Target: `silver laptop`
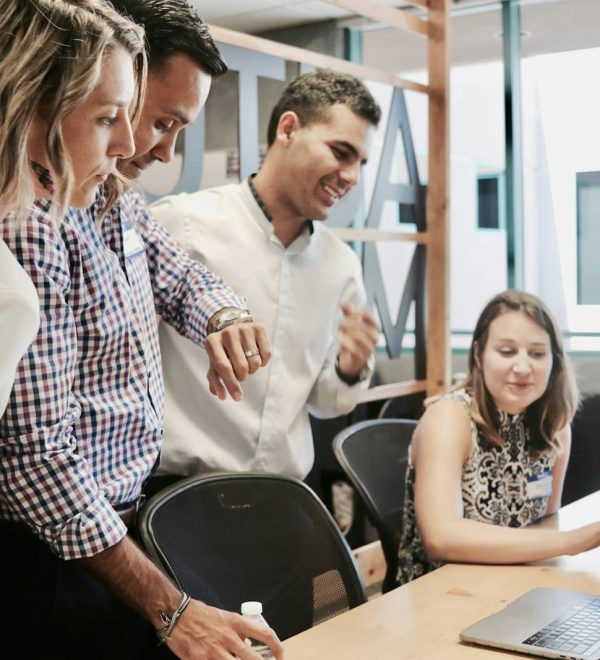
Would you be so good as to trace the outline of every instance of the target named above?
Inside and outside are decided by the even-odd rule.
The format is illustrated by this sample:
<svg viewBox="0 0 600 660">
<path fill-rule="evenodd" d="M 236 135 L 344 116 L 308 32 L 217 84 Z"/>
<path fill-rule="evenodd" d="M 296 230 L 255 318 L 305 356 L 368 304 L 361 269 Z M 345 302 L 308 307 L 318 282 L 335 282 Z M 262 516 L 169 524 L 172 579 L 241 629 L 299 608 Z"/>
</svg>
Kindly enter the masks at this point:
<svg viewBox="0 0 600 660">
<path fill-rule="evenodd" d="M 535 588 L 514 601 L 501 611 L 484 619 L 460 633 L 460 641 L 504 649 L 537 656 L 578 660 L 600 660 L 600 596 L 549 588 Z"/>
</svg>

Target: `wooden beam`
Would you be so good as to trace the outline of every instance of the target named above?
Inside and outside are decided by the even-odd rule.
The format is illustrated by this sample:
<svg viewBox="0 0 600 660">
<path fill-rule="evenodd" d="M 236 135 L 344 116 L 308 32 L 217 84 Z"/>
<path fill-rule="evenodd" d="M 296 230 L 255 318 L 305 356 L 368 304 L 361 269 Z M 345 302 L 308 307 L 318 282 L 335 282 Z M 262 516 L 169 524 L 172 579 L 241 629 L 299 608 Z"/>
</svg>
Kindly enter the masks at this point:
<svg viewBox="0 0 600 660">
<path fill-rule="evenodd" d="M 345 60 L 277 42 L 216 26 L 210 25 L 209 29 L 212 36 L 215 41 L 285 59 L 300 62 L 324 69 L 332 69 L 336 71 L 349 74 L 359 78 L 383 83 L 426 94 L 429 94 L 429 86 L 405 79 L 395 74 L 362 65 L 352 63 Z"/>
<path fill-rule="evenodd" d="M 371 229 L 349 228 L 334 227 L 330 230 L 342 240 L 347 241 L 377 242 L 379 241 L 396 241 L 409 242 L 427 245 L 430 239 L 428 232 L 416 232 L 412 233 Z"/>
<path fill-rule="evenodd" d="M 428 305 L 427 360 L 427 392 L 429 396 L 445 391 L 449 384 L 450 363 L 449 338 L 450 333 L 449 318 L 449 267 L 448 263 L 449 241 L 448 235 L 449 179 L 449 43 L 448 36 L 450 0 L 429 0 L 429 20 L 431 32 L 428 42 L 428 61 L 430 90 L 429 107 L 429 167 L 427 202 L 427 230 L 430 236 L 427 253 Z"/>
<path fill-rule="evenodd" d="M 429 0 L 407 0 L 407 2 L 418 8 L 429 9 Z"/>
<path fill-rule="evenodd" d="M 414 34 L 415 33 L 425 36 L 429 36 L 429 27 L 428 22 L 423 20 L 418 17 L 395 8 L 372 0 L 325 0 L 330 4 L 335 5 L 359 15 Z"/>
<path fill-rule="evenodd" d="M 382 584 L 385 575 L 387 566 L 381 545 L 381 542 L 378 540 L 368 544 L 354 549 L 353 554 L 363 578 L 367 591 L 371 587 Z"/>
<path fill-rule="evenodd" d="M 424 380 L 420 381 L 412 380 L 406 381 L 376 386 L 362 392 L 358 397 L 358 401 L 362 403 L 367 402 L 383 400 L 415 393 L 426 392 L 429 384 Z"/>
</svg>

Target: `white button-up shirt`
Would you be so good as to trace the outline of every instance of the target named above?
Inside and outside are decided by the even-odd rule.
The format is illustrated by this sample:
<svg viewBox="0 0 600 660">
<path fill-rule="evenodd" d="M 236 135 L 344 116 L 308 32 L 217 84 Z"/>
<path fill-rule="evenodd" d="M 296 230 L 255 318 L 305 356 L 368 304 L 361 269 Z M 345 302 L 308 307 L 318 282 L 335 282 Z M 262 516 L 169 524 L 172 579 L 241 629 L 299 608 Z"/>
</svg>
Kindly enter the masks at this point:
<svg viewBox="0 0 600 660">
<path fill-rule="evenodd" d="M 277 472 L 304 479 L 313 465 L 314 453 L 308 412 L 320 417 L 333 417 L 352 411 L 362 390 L 368 387 L 367 381 L 348 387 L 335 373 L 335 360 L 339 351 L 337 336 L 342 314 L 340 307 L 344 301 L 363 307 L 366 301 L 360 265 L 355 253 L 322 224 L 315 221 L 312 235 L 308 227 L 287 249 L 277 237 L 246 182 L 200 192 L 164 198 L 151 207 L 153 214 L 191 255 L 219 274 L 239 294 L 244 296 L 255 319 L 265 325 L 272 344 L 273 356 L 268 366 L 259 370 L 243 383 L 244 401 L 219 400 L 209 392 L 206 374 L 209 364 L 205 353 L 162 322 L 159 331 L 166 391 L 166 428 L 159 473 L 187 475 L 215 470 Z"/>
<path fill-rule="evenodd" d="M 4 412 L 14 382 L 16 367 L 36 334 L 39 326 L 39 301 L 35 287 L 19 263 L 2 240 L 0 238 L 0 335 L 2 339 L 0 346 L 0 418 Z"/>
</svg>

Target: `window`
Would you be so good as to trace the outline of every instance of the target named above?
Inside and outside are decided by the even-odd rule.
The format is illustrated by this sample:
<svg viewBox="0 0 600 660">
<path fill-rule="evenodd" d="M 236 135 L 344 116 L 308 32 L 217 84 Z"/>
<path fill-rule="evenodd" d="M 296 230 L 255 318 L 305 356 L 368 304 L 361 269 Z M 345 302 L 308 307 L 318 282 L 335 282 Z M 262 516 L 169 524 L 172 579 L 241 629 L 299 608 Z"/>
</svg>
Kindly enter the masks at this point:
<svg viewBox="0 0 600 660">
<path fill-rule="evenodd" d="M 478 189 L 478 227 L 482 229 L 499 229 L 504 226 L 503 209 L 503 175 L 484 175 L 478 177 L 477 183 Z"/>
<path fill-rule="evenodd" d="M 600 225 L 599 221 L 600 209 L 600 172 L 595 171 L 591 172 L 576 172 L 577 233 L 577 252 L 578 256 L 577 275 L 577 296 L 578 304 L 587 305 L 593 305 L 600 304 Z"/>
</svg>

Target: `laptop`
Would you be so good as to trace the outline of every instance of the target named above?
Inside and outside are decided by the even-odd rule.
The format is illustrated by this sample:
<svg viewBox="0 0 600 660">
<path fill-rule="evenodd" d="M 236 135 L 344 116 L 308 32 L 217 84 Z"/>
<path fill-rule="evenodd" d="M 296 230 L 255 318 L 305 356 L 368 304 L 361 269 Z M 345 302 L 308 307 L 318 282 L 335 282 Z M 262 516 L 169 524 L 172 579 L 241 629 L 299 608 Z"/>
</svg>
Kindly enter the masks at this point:
<svg viewBox="0 0 600 660">
<path fill-rule="evenodd" d="M 501 611 L 485 618 L 460 633 L 460 640 L 464 642 L 514 651 L 531 655 L 552 658 L 565 658 L 575 660 L 600 660 L 600 596 L 550 588 L 535 588 L 512 602 Z"/>
</svg>

